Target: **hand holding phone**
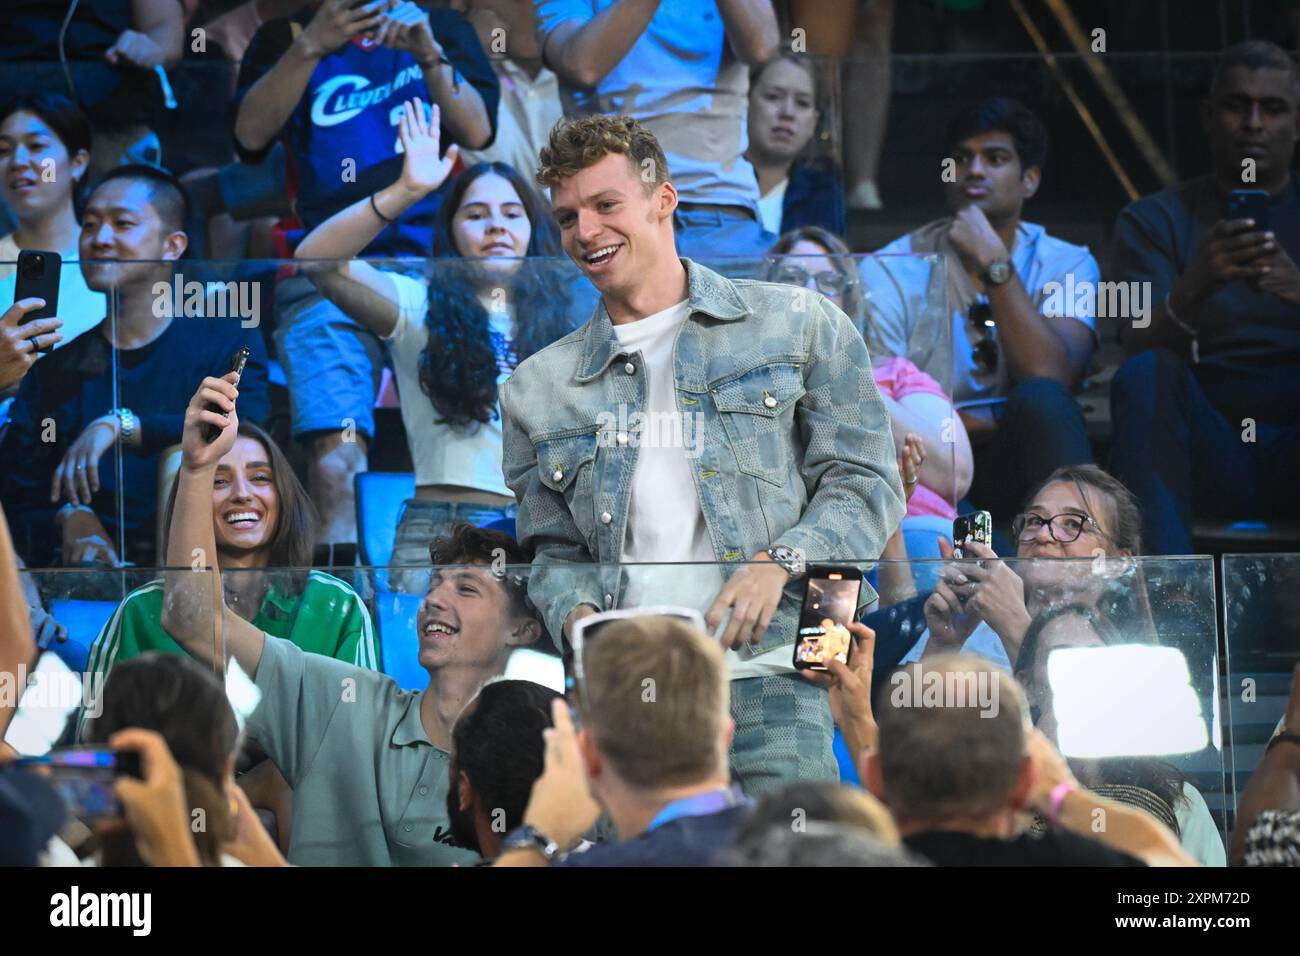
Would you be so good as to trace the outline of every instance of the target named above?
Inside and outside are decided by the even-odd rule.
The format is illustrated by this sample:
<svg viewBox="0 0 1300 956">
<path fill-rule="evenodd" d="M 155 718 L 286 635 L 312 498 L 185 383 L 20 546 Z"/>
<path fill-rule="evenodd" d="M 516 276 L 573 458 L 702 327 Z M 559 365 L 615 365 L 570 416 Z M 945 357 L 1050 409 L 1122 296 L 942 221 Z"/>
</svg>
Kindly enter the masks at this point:
<svg viewBox="0 0 1300 956">
<path fill-rule="evenodd" d="M 855 567 L 810 567 L 806 581 L 793 657 L 794 667 L 799 670 L 827 670 L 825 661 L 832 658 L 847 664 L 852 646 L 849 625 L 855 620 L 863 573 Z"/>
<path fill-rule="evenodd" d="M 45 770 L 73 816 L 88 823 L 120 815 L 121 810 L 114 792 L 115 781 L 122 775 L 141 777 L 140 762 L 137 754 L 103 747 L 72 747 L 56 749 L 42 755 L 21 757 L 13 763 L 16 767 L 39 767 Z"/>
<path fill-rule="evenodd" d="M 963 547 L 975 541 L 988 547 L 992 547 L 992 519 L 989 511 L 978 511 L 957 517 L 953 523 L 952 541 L 954 558 L 961 559 L 965 557 Z"/>
<path fill-rule="evenodd" d="M 237 350 L 232 357 L 227 374 L 234 373 L 236 377 L 233 383 L 237 389 L 248 359 L 252 351 L 246 346 Z M 203 437 L 207 444 L 213 444 L 221 434 L 224 429 L 208 422 L 204 427 Z M 224 414 L 224 410 L 212 403 L 207 404 L 207 410 L 219 414 Z"/>
<path fill-rule="evenodd" d="M 23 250 L 18 253 L 15 289 L 15 303 L 28 299 L 42 299 L 45 305 L 26 311 L 20 322 L 26 323 L 55 318 L 57 314 L 61 266 L 61 256 L 56 252 L 40 250 Z M 39 344 L 38 352 L 52 351 L 55 340 L 45 336 Z"/>
</svg>

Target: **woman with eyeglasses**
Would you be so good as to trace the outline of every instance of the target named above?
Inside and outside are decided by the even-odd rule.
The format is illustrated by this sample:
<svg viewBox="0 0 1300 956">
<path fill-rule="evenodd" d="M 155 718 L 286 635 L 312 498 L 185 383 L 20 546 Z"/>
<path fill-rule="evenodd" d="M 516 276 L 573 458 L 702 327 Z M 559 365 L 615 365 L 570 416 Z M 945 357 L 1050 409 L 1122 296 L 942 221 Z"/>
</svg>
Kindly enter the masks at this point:
<svg viewBox="0 0 1300 956">
<path fill-rule="evenodd" d="M 1018 571 L 999 559 L 991 547 L 974 542 L 965 546 L 964 561 L 947 566 L 923 607 L 928 633 L 918 644 L 922 657 L 962 648 L 981 627 L 994 632 L 1009 665 L 1017 661 L 1026 632 L 1037 614 L 1062 603 L 1098 607 L 1105 597 L 1113 606 L 1103 609 L 1145 641 L 1155 638 L 1145 586 L 1133 563 L 1107 561 L 1098 565 L 1097 558 L 1131 558 L 1141 554 L 1141 514 L 1135 496 L 1120 482 L 1095 465 L 1066 466 L 1055 471 L 1029 497 L 1023 512 L 1012 519 L 1012 532 L 1017 544 Z M 945 559 L 953 558 L 953 548 L 945 539 L 939 546 Z M 1080 557 L 1091 562 L 1043 560 Z"/>
<path fill-rule="evenodd" d="M 896 449 L 916 453 L 915 472 L 906 474 L 908 501 L 902 530 L 890 539 L 882 558 L 905 560 L 909 555 L 902 531 L 927 541 L 926 546 L 911 557 L 938 557 L 935 540 L 956 516 L 955 503 L 967 494 L 973 472 L 973 456 L 966 430 L 941 385 L 906 358 L 879 355 L 873 358 L 873 377 L 889 412 Z M 760 278 L 820 291 L 846 313 L 860 331 L 864 328 L 863 289 L 852 254 L 841 238 L 819 227 L 806 227 L 786 232 L 770 250 Z M 906 569 L 882 568 L 881 605 L 893 604 L 916 593 Z M 908 435 L 913 437 L 913 446 L 908 448 Z"/>
</svg>

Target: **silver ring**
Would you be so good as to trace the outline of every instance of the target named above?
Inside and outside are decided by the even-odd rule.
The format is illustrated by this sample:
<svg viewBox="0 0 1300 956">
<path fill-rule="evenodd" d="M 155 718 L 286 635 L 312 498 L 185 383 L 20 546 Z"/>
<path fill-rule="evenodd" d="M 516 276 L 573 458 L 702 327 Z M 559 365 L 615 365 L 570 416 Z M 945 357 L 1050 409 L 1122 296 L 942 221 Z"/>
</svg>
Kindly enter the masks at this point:
<svg viewBox="0 0 1300 956">
<path fill-rule="evenodd" d="M 39 340 L 40 336 L 39 334 L 32 337 L 31 341 L 33 354 L 40 352 Z"/>
</svg>

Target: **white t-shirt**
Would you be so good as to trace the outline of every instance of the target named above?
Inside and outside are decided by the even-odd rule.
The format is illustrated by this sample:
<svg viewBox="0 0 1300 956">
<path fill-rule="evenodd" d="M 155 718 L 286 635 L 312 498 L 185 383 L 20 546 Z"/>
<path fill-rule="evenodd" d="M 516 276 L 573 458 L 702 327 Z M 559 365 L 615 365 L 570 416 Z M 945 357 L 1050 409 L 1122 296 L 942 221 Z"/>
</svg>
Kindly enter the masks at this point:
<svg viewBox="0 0 1300 956">
<path fill-rule="evenodd" d="M 758 205 L 760 223 L 766 231 L 779 235 L 782 231 L 781 226 L 783 218 L 783 204 L 789 181 L 787 177 L 765 195 L 761 196 Z"/>
<path fill-rule="evenodd" d="M 417 485 L 453 485 L 508 496 L 513 495 L 504 481 L 502 465 L 502 436 L 499 403 L 493 420 L 460 430 L 445 424 L 437 424 L 438 413 L 420 382 L 419 359 L 429 340 L 425 321 L 428 305 L 427 283 L 401 274 L 389 273 L 397 289 L 399 316 L 394 330 L 385 339 L 390 349 L 399 392 L 402 417 L 415 470 Z M 511 312 L 489 310 L 490 333 L 498 361 L 498 385 L 507 379 L 515 365 Z"/>
<path fill-rule="evenodd" d="M 613 326 L 621 346 L 631 352 L 639 352 L 647 383 L 646 419 L 639 434 L 628 437 L 640 443 L 630 499 L 628 524 L 619 560 L 626 564 L 677 562 L 703 562 L 703 567 L 637 566 L 627 568 L 628 584 L 621 602 L 623 607 L 671 604 L 707 611 L 724 583 L 696 490 L 692 470 L 702 445 L 694 423 L 683 420 L 677 404 L 673 367 L 673 349 L 678 333 L 689 314 L 688 299 L 665 310 L 632 323 Z M 751 659 L 727 650 L 729 674 L 732 679 L 793 672 L 792 651 L 787 646 Z"/>
<path fill-rule="evenodd" d="M 64 337 L 55 348 L 65 346 L 78 336 L 99 324 L 106 318 L 108 310 L 106 294 L 88 289 L 79 265 L 80 249 L 75 245 L 68 249 L 56 250 L 62 259 L 59 286 L 59 299 L 56 314 L 63 322 L 60 332 Z M 15 264 L 20 250 L 11 234 L 0 238 L 0 314 L 14 302 L 17 273 Z"/>
</svg>

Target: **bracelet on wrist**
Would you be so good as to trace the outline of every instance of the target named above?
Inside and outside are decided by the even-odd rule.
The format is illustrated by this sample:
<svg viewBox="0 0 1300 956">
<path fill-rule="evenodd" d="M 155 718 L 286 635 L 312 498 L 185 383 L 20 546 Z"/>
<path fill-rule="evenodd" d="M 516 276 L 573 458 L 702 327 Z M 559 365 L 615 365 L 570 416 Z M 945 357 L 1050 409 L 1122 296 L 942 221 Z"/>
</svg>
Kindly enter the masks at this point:
<svg viewBox="0 0 1300 956">
<path fill-rule="evenodd" d="M 1055 829 L 1061 829 L 1061 813 L 1064 802 L 1068 795 L 1078 789 L 1078 785 L 1072 780 L 1067 780 L 1057 784 L 1051 791 L 1049 798 L 1049 805 L 1048 820 Z"/>
<path fill-rule="evenodd" d="M 369 199 L 370 206 L 375 215 L 388 225 L 392 225 L 395 220 L 391 219 L 386 216 L 378 209 L 375 198 L 376 193 L 371 193 Z"/>
</svg>

